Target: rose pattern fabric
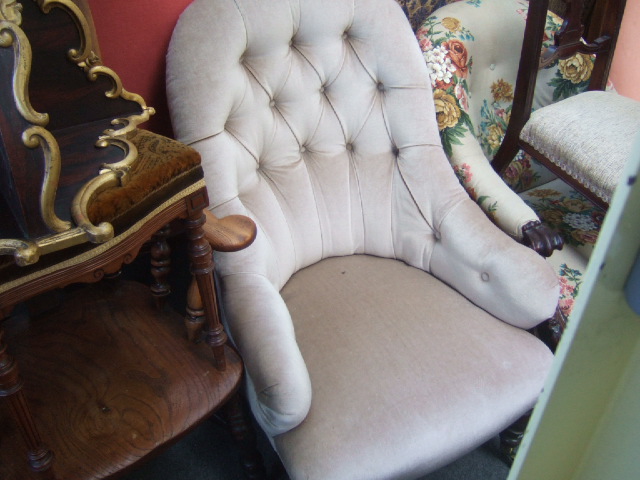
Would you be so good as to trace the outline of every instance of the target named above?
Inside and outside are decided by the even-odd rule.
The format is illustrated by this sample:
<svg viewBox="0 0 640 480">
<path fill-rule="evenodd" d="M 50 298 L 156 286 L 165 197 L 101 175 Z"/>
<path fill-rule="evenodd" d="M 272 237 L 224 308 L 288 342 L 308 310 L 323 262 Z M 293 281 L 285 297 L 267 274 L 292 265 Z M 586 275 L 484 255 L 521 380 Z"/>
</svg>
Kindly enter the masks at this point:
<svg viewBox="0 0 640 480">
<path fill-rule="evenodd" d="M 450 157 L 452 153 L 451 144 L 462 145 L 461 140 L 467 132 L 473 131 L 473 126 L 468 113 L 469 105 L 469 90 L 467 79 L 472 69 L 472 62 L 469 56 L 464 41 L 474 41 L 473 35 L 463 26 L 459 20 L 452 17 L 446 17 L 439 21 L 436 16 L 430 16 L 421 26 L 415 34 L 421 47 L 430 75 L 439 130 L 445 151 Z"/>
<path fill-rule="evenodd" d="M 559 307 L 564 315 L 569 318 L 573 309 L 577 295 L 578 295 L 580 286 L 582 283 L 582 274 L 579 270 L 570 268 L 567 264 L 562 264 L 559 271 L 560 290 Z"/>
<path fill-rule="evenodd" d="M 475 163 L 452 159 L 453 146 L 469 140 L 469 136 L 475 137 L 488 161 L 492 160 L 502 142 L 512 112 L 515 73 L 509 78 L 498 76 L 487 86 L 488 98 L 474 99 L 471 107 L 469 93 L 474 70 L 473 56 L 469 53 L 475 40 L 473 32 L 455 15 L 436 12 L 421 23 L 415 31 L 427 65 L 433 90 L 439 129 L 444 148 L 450 158 L 455 173 L 468 192 L 493 219 L 497 217 L 500 206 L 478 188 L 479 181 L 474 172 Z M 565 315 L 570 316 L 582 282 L 582 275 L 601 226 L 604 213 L 566 185 L 555 179 L 554 175 L 520 150 L 503 175 L 503 180 L 524 199 L 543 221 L 560 232 L 566 243 L 565 248 L 550 258 L 551 263 L 557 271 L 561 286 L 560 307 Z M 579 54 L 567 59 L 556 61 L 539 72 L 534 100 L 534 109 L 569 97 L 587 89 L 593 67 L 593 59 L 587 55 Z M 552 45 L 554 33 L 561 27 L 562 19 L 549 12 L 547 19 L 543 50 Z M 528 13 L 528 1 L 517 1 L 517 14 L 525 20 Z M 466 2 L 478 7 L 483 0 L 474 0 Z"/>
<path fill-rule="evenodd" d="M 473 35 L 458 18 L 450 17 L 438 18 L 437 13 L 425 19 L 415 32 L 429 70 L 433 88 L 436 92 L 434 96 L 443 146 L 448 155 L 452 155 L 452 145 L 459 145 L 466 132 L 472 132 L 478 140 L 488 160 L 492 160 L 502 142 L 510 118 L 513 101 L 514 85 L 501 77 L 491 85 L 491 98 L 482 99 L 480 110 L 480 121 L 476 131 L 469 115 L 469 75 L 472 69 L 473 59 L 469 57 L 467 43 L 475 41 Z M 582 53 L 564 60 L 557 60 L 540 72 L 537 84 L 546 88 L 537 88 L 534 108 L 561 100 L 587 89 L 593 66 L 593 58 Z M 504 175 L 505 182 L 518 193 L 552 179 L 553 175 L 524 152 L 520 152 Z M 562 20 L 549 11 L 542 48 L 547 49 L 553 44 L 553 35 L 561 28 Z M 528 12 L 528 2 L 522 0 L 517 11 L 525 20 Z M 474 0 L 466 2 L 479 7 L 481 0 Z M 457 109 L 450 105 L 452 98 L 457 102 Z"/>
</svg>

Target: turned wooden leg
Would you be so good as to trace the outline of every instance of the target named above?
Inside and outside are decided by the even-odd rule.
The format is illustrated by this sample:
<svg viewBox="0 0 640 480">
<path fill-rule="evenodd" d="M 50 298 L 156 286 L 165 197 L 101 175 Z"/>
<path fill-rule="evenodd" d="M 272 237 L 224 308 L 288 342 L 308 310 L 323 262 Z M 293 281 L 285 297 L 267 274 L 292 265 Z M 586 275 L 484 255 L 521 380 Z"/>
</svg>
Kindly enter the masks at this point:
<svg viewBox="0 0 640 480">
<path fill-rule="evenodd" d="M 205 322 L 205 312 L 202 300 L 196 279 L 193 277 L 187 292 L 185 324 L 189 341 L 194 342 L 199 341 Z"/>
<path fill-rule="evenodd" d="M 163 307 L 167 297 L 170 293 L 170 286 L 167 279 L 170 271 L 170 266 L 171 262 L 170 258 L 171 250 L 167 242 L 169 230 L 169 225 L 166 225 L 154 235 L 151 250 L 151 271 L 154 281 L 151 287 L 151 291 L 154 296 L 159 307 Z"/>
<path fill-rule="evenodd" d="M 206 318 L 206 341 L 213 351 L 216 367 L 220 370 L 224 370 L 226 362 L 224 351 L 224 346 L 227 340 L 227 336 L 219 319 L 215 286 L 213 276 L 214 266 L 211 246 L 205 238 L 202 226 L 205 221 L 205 217 L 201 209 L 191 211 L 186 223 L 188 237 L 190 242 L 189 249 L 189 255 L 191 262 L 191 270 L 196 279 Z"/>
<path fill-rule="evenodd" d="M 506 429 L 500 433 L 500 442 L 501 450 L 506 462 L 510 465 L 513 463 L 531 415 L 531 411 L 530 411 L 519 419 Z"/>
<path fill-rule="evenodd" d="M 53 461 L 53 452 L 46 448 L 43 444 L 28 406 L 22 387 L 23 385 L 15 359 L 7 351 L 7 346 L 4 340 L 4 331 L 0 328 L 0 397 L 6 397 L 12 415 L 18 426 L 27 447 L 27 461 L 32 470 L 40 472 L 43 479 L 54 479 L 53 473 L 51 469 Z"/>
<path fill-rule="evenodd" d="M 554 316 L 537 326 L 532 332 L 545 343 L 553 353 L 555 352 L 567 324 L 567 320 L 559 307 L 558 307 L 555 312 Z"/>
<path fill-rule="evenodd" d="M 241 453 L 241 460 L 246 478 L 253 480 L 263 479 L 267 477 L 263 459 L 257 448 L 257 441 L 256 434 L 242 396 L 240 393 L 237 393 L 225 404 L 224 411 L 228 420 L 231 432 L 237 443 L 239 444 Z"/>
</svg>

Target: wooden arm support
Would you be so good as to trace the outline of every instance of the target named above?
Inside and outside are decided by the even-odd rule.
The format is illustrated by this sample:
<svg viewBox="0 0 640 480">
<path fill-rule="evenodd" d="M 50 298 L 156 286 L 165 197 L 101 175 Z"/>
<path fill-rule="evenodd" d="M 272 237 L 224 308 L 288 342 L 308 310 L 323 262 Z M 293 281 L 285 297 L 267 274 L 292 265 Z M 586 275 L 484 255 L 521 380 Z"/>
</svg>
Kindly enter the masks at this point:
<svg viewBox="0 0 640 480">
<path fill-rule="evenodd" d="M 201 227 L 206 241 L 211 246 L 211 250 L 223 252 L 233 252 L 241 250 L 249 246 L 254 241 L 257 231 L 256 225 L 250 218 L 240 215 L 232 215 L 222 218 L 218 218 L 208 210 L 203 209 L 205 220 Z M 205 321 L 205 304 L 201 295 L 200 288 L 193 280 L 187 292 L 187 314 L 185 318 L 185 323 L 190 341 L 197 341 L 202 332 Z M 210 341 L 221 346 L 226 342 L 226 337 L 220 326 L 220 331 L 209 332 Z M 215 307 L 212 313 L 215 319 L 215 324 L 220 325 L 215 288 L 210 292 Z M 215 339 L 215 335 L 220 335 L 220 339 Z"/>
<path fill-rule="evenodd" d="M 213 250 L 224 252 L 232 252 L 241 250 L 249 246 L 255 239 L 257 232 L 257 228 L 254 222 L 250 218 L 240 215 L 232 215 L 222 218 L 218 218 L 212 213 L 206 209 L 204 211 L 206 219 L 203 229 L 207 240 L 210 244 Z"/>
<path fill-rule="evenodd" d="M 523 243 L 534 250 L 543 257 L 550 257 L 554 250 L 561 250 L 564 243 L 562 237 L 556 232 L 539 221 L 530 221 L 522 227 L 523 239 Z"/>
</svg>

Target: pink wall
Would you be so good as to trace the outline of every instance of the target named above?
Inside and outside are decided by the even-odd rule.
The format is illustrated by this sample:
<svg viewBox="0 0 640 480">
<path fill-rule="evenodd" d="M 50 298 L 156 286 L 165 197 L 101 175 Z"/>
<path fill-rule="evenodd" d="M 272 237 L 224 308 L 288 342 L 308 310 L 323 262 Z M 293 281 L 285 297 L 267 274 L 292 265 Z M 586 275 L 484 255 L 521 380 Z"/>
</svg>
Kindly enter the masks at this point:
<svg viewBox="0 0 640 480">
<path fill-rule="evenodd" d="M 640 26 L 640 0 L 627 0 L 624 16 L 611 70 L 610 77 L 617 91 L 624 95 L 640 101 L 640 61 L 638 57 L 640 54 L 640 35 L 637 30 Z"/>
</svg>

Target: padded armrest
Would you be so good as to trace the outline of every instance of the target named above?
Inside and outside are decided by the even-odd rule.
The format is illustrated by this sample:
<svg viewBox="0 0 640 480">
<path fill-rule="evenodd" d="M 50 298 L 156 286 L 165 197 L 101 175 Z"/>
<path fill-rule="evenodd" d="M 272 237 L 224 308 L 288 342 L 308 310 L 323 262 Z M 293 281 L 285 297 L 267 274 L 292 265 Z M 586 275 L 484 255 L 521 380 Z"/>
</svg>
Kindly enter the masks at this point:
<svg viewBox="0 0 640 480">
<path fill-rule="evenodd" d="M 224 315 L 228 322 L 227 329 L 233 341 L 243 353 L 243 361 L 246 367 L 249 382 L 248 395 L 253 400 L 251 403 L 256 419 L 269 436 L 274 436 L 296 427 L 307 415 L 311 402 L 311 386 L 309 376 L 297 343 L 289 311 L 276 287 L 264 276 L 253 273 L 237 273 L 222 278 L 220 283 L 224 302 Z"/>
<path fill-rule="evenodd" d="M 476 304 L 500 319 L 520 328 L 529 329 L 553 316 L 558 303 L 559 293 L 558 278 L 550 265 L 540 256 L 530 249 L 512 240 L 497 228 L 484 216 L 477 215 L 474 211 L 477 207 L 471 200 L 458 203 L 440 225 L 440 240 L 435 246 L 430 263 L 430 269 L 437 276 L 451 285 Z M 467 232 L 476 232 L 475 241 L 469 243 Z"/>
</svg>

